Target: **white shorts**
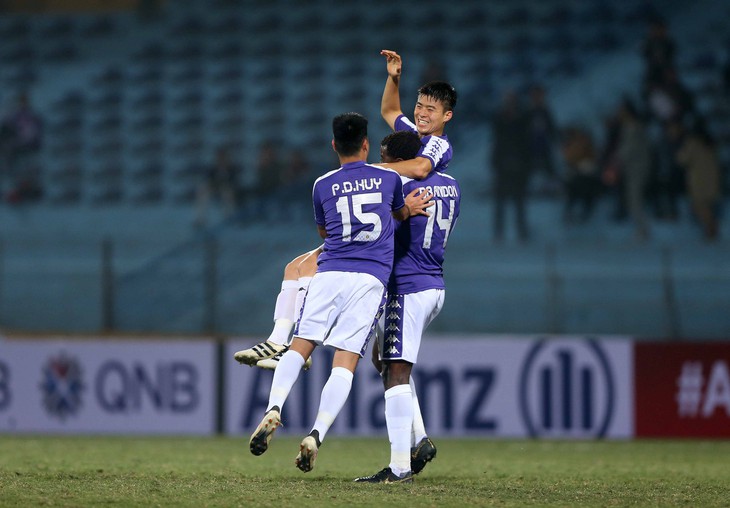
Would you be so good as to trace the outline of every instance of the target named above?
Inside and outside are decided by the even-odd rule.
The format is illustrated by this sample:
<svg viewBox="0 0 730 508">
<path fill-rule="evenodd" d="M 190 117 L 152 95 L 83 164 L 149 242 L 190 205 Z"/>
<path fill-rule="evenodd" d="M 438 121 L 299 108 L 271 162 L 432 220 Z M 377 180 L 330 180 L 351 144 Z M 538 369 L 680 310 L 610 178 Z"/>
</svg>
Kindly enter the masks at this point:
<svg viewBox="0 0 730 508">
<path fill-rule="evenodd" d="M 402 360 L 415 364 L 418 356 L 423 332 L 434 318 L 438 315 L 443 306 L 446 291 L 442 289 L 430 289 L 419 292 L 403 295 L 388 295 L 384 315 L 380 322 L 379 345 L 379 355 L 382 360 Z"/>
<path fill-rule="evenodd" d="M 377 278 L 369 274 L 350 272 L 333 272 L 317 272 L 312 279 L 305 297 L 300 317 L 294 331 L 294 336 L 321 344 L 363 355 L 370 337 L 373 333 L 385 302 L 385 287 Z"/>
</svg>

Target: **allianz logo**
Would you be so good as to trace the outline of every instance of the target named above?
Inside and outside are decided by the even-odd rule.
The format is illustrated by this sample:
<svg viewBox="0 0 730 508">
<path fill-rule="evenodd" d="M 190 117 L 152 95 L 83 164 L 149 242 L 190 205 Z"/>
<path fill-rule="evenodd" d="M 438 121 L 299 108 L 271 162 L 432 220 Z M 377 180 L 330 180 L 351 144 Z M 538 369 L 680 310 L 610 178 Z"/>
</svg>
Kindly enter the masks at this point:
<svg viewBox="0 0 730 508">
<path fill-rule="evenodd" d="M 529 435 L 535 437 L 605 437 L 614 413 L 616 393 L 614 376 L 607 356 L 597 341 L 589 339 L 583 341 L 544 339 L 535 343 L 526 355 L 522 368 L 519 386 L 520 411 Z"/>
</svg>

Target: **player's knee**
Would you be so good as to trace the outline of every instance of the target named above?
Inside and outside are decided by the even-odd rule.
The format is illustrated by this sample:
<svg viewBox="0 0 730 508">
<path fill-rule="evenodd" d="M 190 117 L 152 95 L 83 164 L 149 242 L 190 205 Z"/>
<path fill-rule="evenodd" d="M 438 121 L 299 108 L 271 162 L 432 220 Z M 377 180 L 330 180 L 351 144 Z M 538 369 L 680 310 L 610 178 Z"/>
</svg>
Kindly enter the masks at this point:
<svg viewBox="0 0 730 508">
<path fill-rule="evenodd" d="M 302 260 L 302 256 L 298 256 L 290 261 L 285 265 L 284 274 L 284 280 L 297 280 L 299 277 L 299 266 Z"/>
<path fill-rule="evenodd" d="M 317 254 L 310 253 L 299 262 L 297 266 L 297 270 L 300 277 L 312 276 L 316 273 L 317 267 Z"/>
<path fill-rule="evenodd" d="M 388 389 L 398 385 L 409 384 L 409 380 L 412 367 L 411 363 L 403 361 L 386 361 L 384 363 L 382 372 L 385 389 Z"/>
</svg>

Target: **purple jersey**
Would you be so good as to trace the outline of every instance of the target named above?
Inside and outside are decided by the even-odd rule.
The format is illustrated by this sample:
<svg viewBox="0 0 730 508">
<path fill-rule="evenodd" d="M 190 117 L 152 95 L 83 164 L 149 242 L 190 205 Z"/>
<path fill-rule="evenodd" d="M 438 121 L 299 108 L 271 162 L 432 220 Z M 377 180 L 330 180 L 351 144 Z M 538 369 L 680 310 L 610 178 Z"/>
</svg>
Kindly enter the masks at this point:
<svg viewBox="0 0 730 508">
<path fill-rule="evenodd" d="M 460 211 L 460 188 L 458 182 L 449 175 L 433 171 L 425 178 L 417 181 L 403 176 L 403 191 L 406 195 L 417 188 L 425 188 L 433 194 L 434 205 L 428 209 L 430 216 L 417 215 L 396 225 L 394 266 L 388 289 L 391 294 L 408 294 L 430 289 L 444 289 L 443 272 L 444 255 L 446 244 Z"/>
<path fill-rule="evenodd" d="M 340 168 L 327 173 L 316 180 L 313 189 L 313 200 L 316 223 L 326 229 L 327 235 L 324 242 L 324 249 L 318 260 L 318 271 L 338 271 L 367 273 L 373 275 L 386 285 L 393 266 L 395 221 L 390 213 L 403 207 L 404 203 L 401 177 L 394 171 L 360 162 L 346 163 Z"/>
<path fill-rule="evenodd" d="M 450 143 L 446 135 L 440 136 L 429 135 L 421 138 L 422 143 L 422 147 L 416 156 L 419 157 L 425 157 L 431 161 L 433 170 L 441 172 L 446 171 L 453 155 L 453 151 Z M 401 114 L 395 121 L 394 126 L 394 131 L 410 131 L 418 133 L 416 126 L 408 118 Z"/>
</svg>

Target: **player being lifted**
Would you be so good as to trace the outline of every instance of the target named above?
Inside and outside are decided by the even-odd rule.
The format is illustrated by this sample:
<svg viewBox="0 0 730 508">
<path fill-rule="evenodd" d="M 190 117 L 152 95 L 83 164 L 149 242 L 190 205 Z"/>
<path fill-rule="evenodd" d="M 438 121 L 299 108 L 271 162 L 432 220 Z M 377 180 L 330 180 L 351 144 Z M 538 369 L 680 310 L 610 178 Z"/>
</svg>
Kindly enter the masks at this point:
<svg viewBox="0 0 730 508">
<path fill-rule="evenodd" d="M 333 146 L 340 160 L 341 167 L 327 173 L 314 182 L 313 201 L 317 226 L 325 247 L 319 257 L 317 272 L 310 283 L 289 350 L 282 355 L 274 374 L 266 414 L 250 438 L 250 450 L 255 456 L 264 453 L 280 421 L 280 412 L 305 362 L 318 345 L 327 345 L 335 349 L 330 376 L 322 391 L 318 413 L 311 432 L 301 443 L 295 465 L 304 472 L 312 471 L 322 441 L 348 397 L 355 369 L 377 322 L 385 297 L 385 287 L 393 266 L 395 220 L 402 221 L 411 215 L 404 201 L 401 179 L 395 171 L 366 164 L 369 147 L 367 137 L 367 120 L 359 114 L 347 113 L 333 119 Z"/>
</svg>

